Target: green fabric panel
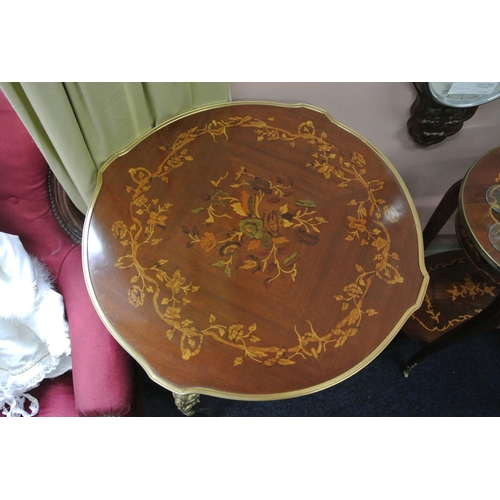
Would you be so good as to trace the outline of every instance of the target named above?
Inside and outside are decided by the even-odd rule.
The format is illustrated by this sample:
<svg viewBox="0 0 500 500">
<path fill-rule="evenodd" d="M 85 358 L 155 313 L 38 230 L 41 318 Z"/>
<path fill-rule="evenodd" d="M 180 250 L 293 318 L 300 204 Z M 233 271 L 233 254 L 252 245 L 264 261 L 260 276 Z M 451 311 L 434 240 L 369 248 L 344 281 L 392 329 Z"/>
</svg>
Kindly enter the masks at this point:
<svg viewBox="0 0 500 500">
<path fill-rule="evenodd" d="M 65 88 L 88 149 L 98 169 L 110 156 L 126 147 L 135 139 L 151 128 L 152 124 L 147 102 L 140 84 L 114 83 L 66 83 Z"/>
<path fill-rule="evenodd" d="M 58 83 L 1 83 L 2 89 L 27 127 L 60 182 L 76 206 L 84 213 L 91 201 L 96 183 L 97 171 L 112 155 L 125 148 L 153 127 L 186 111 L 211 104 L 227 102 L 229 98 L 229 84 L 225 83 L 108 82 L 104 83 L 90 82 Z"/>
<path fill-rule="evenodd" d="M 195 108 L 202 107 L 215 102 L 220 102 L 229 101 L 230 97 L 230 90 L 228 84 L 213 82 L 208 83 L 191 83 L 192 95 L 192 107 Z"/>
<path fill-rule="evenodd" d="M 165 87 L 165 83 L 156 82 L 150 83 L 143 83 L 144 92 L 147 96 L 154 114 L 152 116 L 154 120 L 154 127 L 194 107 L 193 103 L 191 86 L 194 84 L 178 83 L 168 83 L 168 91 Z M 227 96 L 226 99 L 219 100 L 216 94 L 207 102 L 218 102 L 227 101 Z"/>
<path fill-rule="evenodd" d="M 230 96 L 229 85 L 225 83 L 184 83 L 180 82 L 167 84 L 163 83 L 154 82 L 152 83 L 143 83 L 144 90 L 154 112 L 154 127 L 168 120 L 189 110 L 205 106 L 211 104 L 227 102 Z"/>
</svg>

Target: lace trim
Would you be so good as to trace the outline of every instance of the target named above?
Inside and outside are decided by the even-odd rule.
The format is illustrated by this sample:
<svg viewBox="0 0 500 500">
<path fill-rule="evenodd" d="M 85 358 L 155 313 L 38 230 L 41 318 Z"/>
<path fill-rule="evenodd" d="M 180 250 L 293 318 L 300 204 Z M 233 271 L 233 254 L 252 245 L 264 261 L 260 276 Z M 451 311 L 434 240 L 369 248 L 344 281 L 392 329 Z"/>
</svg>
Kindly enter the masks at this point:
<svg viewBox="0 0 500 500">
<path fill-rule="evenodd" d="M 52 372 L 58 368 L 64 368 L 64 364 L 68 365 L 64 371 L 71 369 L 71 358 L 64 356 L 61 358 L 55 358 L 49 355 L 45 355 L 37 365 L 19 375 L 10 378 L 7 383 L 0 383 L 0 409 L 5 416 L 10 417 L 28 417 L 35 416 L 39 410 L 39 404 L 36 398 L 29 394 L 28 391 L 38 387 L 43 380 Z M 26 398 L 30 402 L 29 407 L 30 413 L 25 410 Z M 61 361 L 63 362 L 61 367 Z"/>
<path fill-rule="evenodd" d="M 12 370 L 10 375 L 16 376 L 20 375 L 28 371 L 34 367 L 36 365 L 44 358 L 49 355 L 48 351 L 47 353 L 41 354 L 36 358 L 32 361 L 21 368 Z"/>
<path fill-rule="evenodd" d="M 39 404 L 38 400 L 26 392 L 25 394 L 15 397 L 9 397 L 4 401 L 2 409 L 2 414 L 8 417 L 33 417 L 37 415 L 39 411 Z M 30 403 L 29 407 L 30 413 L 24 409 L 26 399 L 28 399 Z"/>
</svg>

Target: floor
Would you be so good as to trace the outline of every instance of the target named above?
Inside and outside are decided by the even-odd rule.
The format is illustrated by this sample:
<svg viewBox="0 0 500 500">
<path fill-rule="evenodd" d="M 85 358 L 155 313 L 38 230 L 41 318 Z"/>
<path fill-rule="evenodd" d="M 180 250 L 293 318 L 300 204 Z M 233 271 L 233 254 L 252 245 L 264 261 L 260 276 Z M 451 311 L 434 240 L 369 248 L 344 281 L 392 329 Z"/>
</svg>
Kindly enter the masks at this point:
<svg viewBox="0 0 500 500">
<path fill-rule="evenodd" d="M 260 402 L 236 401 L 202 395 L 196 416 L 239 417 L 383 417 L 500 417 L 500 337 L 498 329 L 435 354 L 417 365 L 406 379 L 403 374 L 404 364 L 420 347 L 400 332 L 383 352 L 364 369 L 343 382 L 317 393 L 293 399 Z M 151 417 L 184 417 L 175 406 L 171 393 L 153 382 L 144 373 L 143 378 L 145 415 Z"/>
</svg>

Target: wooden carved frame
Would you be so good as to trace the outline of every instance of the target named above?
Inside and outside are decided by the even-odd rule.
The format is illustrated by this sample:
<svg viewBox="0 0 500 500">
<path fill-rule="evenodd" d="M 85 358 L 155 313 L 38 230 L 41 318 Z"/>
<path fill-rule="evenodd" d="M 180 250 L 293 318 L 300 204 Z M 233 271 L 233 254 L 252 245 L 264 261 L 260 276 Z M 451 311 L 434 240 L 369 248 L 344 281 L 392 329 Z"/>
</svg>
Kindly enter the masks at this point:
<svg viewBox="0 0 500 500">
<path fill-rule="evenodd" d="M 75 206 L 53 173 L 49 169 L 48 180 L 48 189 L 50 202 L 54 215 L 64 230 L 72 239 L 77 244 L 81 244 L 84 220 L 85 216 Z"/>
</svg>

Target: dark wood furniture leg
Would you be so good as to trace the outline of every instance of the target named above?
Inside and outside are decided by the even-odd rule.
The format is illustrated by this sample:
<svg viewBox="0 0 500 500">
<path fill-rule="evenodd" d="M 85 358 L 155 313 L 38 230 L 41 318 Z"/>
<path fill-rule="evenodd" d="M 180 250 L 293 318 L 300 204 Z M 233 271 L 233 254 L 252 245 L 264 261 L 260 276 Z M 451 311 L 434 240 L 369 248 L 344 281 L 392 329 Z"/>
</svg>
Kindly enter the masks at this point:
<svg viewBox="0 0 500 500">
<path fill-rule="evenodd" d="M 434 353 L 439 351 L 451 345 L 461 342 L 497 327 L 500 323 L 500 294 L 484 310 L 472 318 L 450 330 L 435 340 L 424 347 L 411 358 L 404 369 L 404 374 L 406 378 L 414 367 L 417 363 Z"/>
<path fill-rule="evenodd" d="M 458 207 L 459 193 L 463 178 L 451 186 L 445 194 L 426 225 L 423 231 L 423 236 L 424 248 L 425 250 L 434 239 L 447 221 L 449 220 Z"/>
</svg>

